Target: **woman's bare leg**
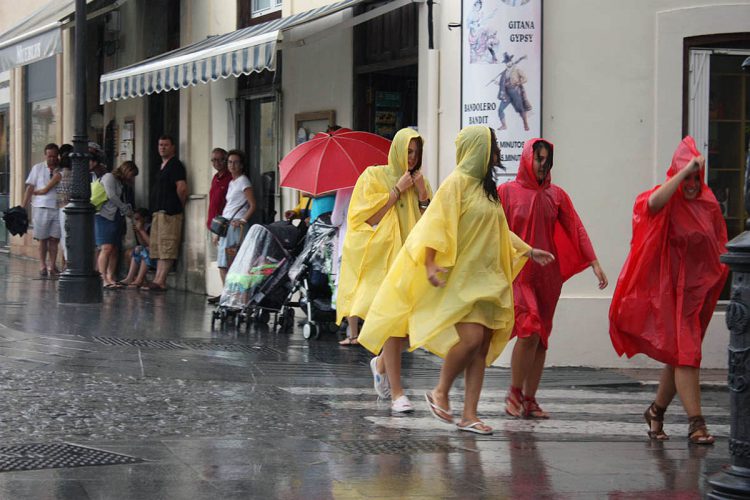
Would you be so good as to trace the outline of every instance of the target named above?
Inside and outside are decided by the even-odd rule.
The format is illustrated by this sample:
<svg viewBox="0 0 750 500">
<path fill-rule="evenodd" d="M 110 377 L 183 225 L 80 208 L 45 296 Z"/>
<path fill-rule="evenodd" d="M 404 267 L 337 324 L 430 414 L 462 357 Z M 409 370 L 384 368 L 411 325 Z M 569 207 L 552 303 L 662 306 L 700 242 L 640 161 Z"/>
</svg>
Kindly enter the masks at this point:
<svg viewBox="0 0 750 500">
<path fill-rule="evenodd" d="M 465 389 L 464 406 L 461 424 L 466 425 L 473 423 L 479 420 L 477 410 L 485 373 L 487 353 L 489 349 L 492 333 L 489 329 L 482 327 L 482 343 L 479 349 L 476 350 L 473 358 L 470 362 L 465 371 Z"/>
<path fill-rule="evenodd" d="M 432 391 L 432 396 L 434 401 L 437 406 L 445 409 L 449 409 L 449 399 L 448 394 L 456 377 L 465 370 L 482 345 L 484 326 L 474 323 L 458 323 L 456 327 L 460 341 L 452 347 L 447 354 L 441 369 L 438 385 Z"/>
<path fill-rule="evenodd" d="M 113 245 L 109 244 L 103 244 L 101 246 L 97 260 L 98 268 L 101 275 L 103 281 L 105 285 L 113 283 L 112 282 L 109 277 L 108 272 L 108 264 L 110 255 L 113 249 Z"/>
<path fill-rule="evenodd" d="M 665 365 L 661 373 L 659 384 L 656 395 L 655 400 L 656 405 L 665 409 L 670 405 L 677 391 L 675 380 L 675 368 L 669 365 Z"/>
<path fill-rule="evenodd" d="M 519 389 L 523 389 L 530 374 L 532 369 L 539 344 L 539 336 L 535 334 L 525 338 L 517 338 L 513 351 L 511 361 L 511 386 Z"/>
<path fill-rule="evenodd" d="M 541 342 L 537 342 L 537 347 L 532 361 L 530 365 L 530 369 L 525 379 L 523 386 L 523 392 L 526 397 L 530 398 L 534 398 L 539 386 L 543 373 L 546 356 L 547 351 Z M 538 339 L 538 335 L 533 337 Z"/>
<path fill-rule="evenodd" d="M 378 361 L 378 372 L 383 368 L 387 375 L 391 390 L 391 400 L 395 401 L 405 394 L 401 381 L 401 356 L 406 344 L 406 338 L 394 337 L 390 337 L 385 343 Z"/>
<path fill-rule="evenodd" d="M 699 378 L 699 368 L 686 366 L 678 366 L 674 368 L 674 379 L 676 388 L 688 417 L 698 416 L 702 414 L 701 407 L 701 398 Z"/>
</svg>

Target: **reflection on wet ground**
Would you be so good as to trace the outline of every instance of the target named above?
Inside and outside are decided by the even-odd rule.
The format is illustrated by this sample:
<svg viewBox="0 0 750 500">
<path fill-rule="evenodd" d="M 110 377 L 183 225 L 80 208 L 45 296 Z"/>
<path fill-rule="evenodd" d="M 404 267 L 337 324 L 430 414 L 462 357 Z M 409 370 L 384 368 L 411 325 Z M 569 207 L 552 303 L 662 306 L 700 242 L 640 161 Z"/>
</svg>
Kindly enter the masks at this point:
<svg viewBox="0 0 750 500">
<path fill-rule="evenodd" d="M 641 414 L 652 398 L 652 389 L 609 370 L 553 369 L 546 372 L 539 401 L 554 414 L 550 421 L 510 420 L 503 415 L 502 406 L 508 371 L 493 368 L 488 374 L 479 413 L 497 430 L 493 436 L 466 435 L 431 418 L 421 396 L 435 382 L 440 364 L 434 357 L 421 353 L 404 355 L 405 381 L 417 411 L 409 417 L 390 416 L 389 404 L 374 397 L 367 365 L 370 357 L 362 348 L 339 348 L 333 335 L 308 343 L 298 331 L 280 334 L 261 324 L 246 333 L 210 330 L 210 310 L 202 296 L 173 291 L 162 294 L 124 290 L 105 292 L 104 304 L 93 306 L 58 306 L 55 281 L 34 279 L 34 263 L 1 256 L 0 267 L 0 438 L 4 444 L 39 442 L 70 442 L 145 459 L 135 464 L 0 473 L 0 498 L 59 498 L 63 499 L 158 498 L 597 498 L 702 498 L 706 477 L 727 462 L 728 402 L 725 390 L 706 390 L 703 410 L 719 442 L 710 449 L 686 444 L 686 419 L 677 402 L 667 413 L 666 431 L 673 436 L 667 443 L 648 443 Z M 461 384 L 451 398 L 454 411 L 462 406 Z"/>
</svg>

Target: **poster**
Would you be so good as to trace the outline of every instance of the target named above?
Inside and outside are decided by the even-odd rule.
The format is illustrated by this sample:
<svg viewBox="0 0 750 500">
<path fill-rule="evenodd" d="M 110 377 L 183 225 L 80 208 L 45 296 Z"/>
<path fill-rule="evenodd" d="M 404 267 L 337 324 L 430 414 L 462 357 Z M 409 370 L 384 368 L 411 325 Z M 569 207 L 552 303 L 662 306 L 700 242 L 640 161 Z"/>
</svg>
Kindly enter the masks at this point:
<svg viewBox="0 0 750 500">
<path fill-rule="evenodd" d="M 470 125 L 485 125 L 494 129 L 501 149 L 501 161 L 506 170 L 498 172 L 497 183 L 515 178 L 524 142 L 528 139 L 541 136 L 542 10 L 542 0 L 463 0 L 462 79 L 462 127 Z"/>
</svg>

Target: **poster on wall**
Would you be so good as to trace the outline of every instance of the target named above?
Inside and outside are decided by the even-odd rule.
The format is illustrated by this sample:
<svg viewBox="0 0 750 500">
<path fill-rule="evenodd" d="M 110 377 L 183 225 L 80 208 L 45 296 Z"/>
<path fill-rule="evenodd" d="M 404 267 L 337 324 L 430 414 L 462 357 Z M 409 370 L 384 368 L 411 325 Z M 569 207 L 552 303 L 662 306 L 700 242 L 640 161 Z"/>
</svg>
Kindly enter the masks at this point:
<svg viewBox="0 0 750 500">
<path fill-rule="evenodd" d="M 506 170 L 498 172 L 497 183 L 515 178 L 524 142 L 531 138 L 541 136 L 542 12 L 542 0 L 463 0 L 462 79 L 462 127 L 470 125 L 485 125 L 494 129 L 501 149 L 501 161 Z"/>
</svg>

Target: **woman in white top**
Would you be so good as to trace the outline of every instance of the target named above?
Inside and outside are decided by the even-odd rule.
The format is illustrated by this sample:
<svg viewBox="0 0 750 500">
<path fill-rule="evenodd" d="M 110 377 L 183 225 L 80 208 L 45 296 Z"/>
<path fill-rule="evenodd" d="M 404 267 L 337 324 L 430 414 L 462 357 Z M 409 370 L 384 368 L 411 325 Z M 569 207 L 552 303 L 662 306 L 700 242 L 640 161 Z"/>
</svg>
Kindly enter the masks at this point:
<svg viewBox="0 0 750 500">
<path fill-rule="evenodd" d="M 221 216 L 231 221 L 226 235 L 219 239 L 217 264 L 219 268 L 223 284 L 231 261 L 227 254 L 227 250 L 239 247 L 246 232 L 246 227 L 256 208 L 256 202 L 251 183 L 244 171 L 244 153 L 237 149 L 229 151 L 227 158 L 228 170 L 232 176 L 226 196 L 226 204 Z"/>
</svg>

